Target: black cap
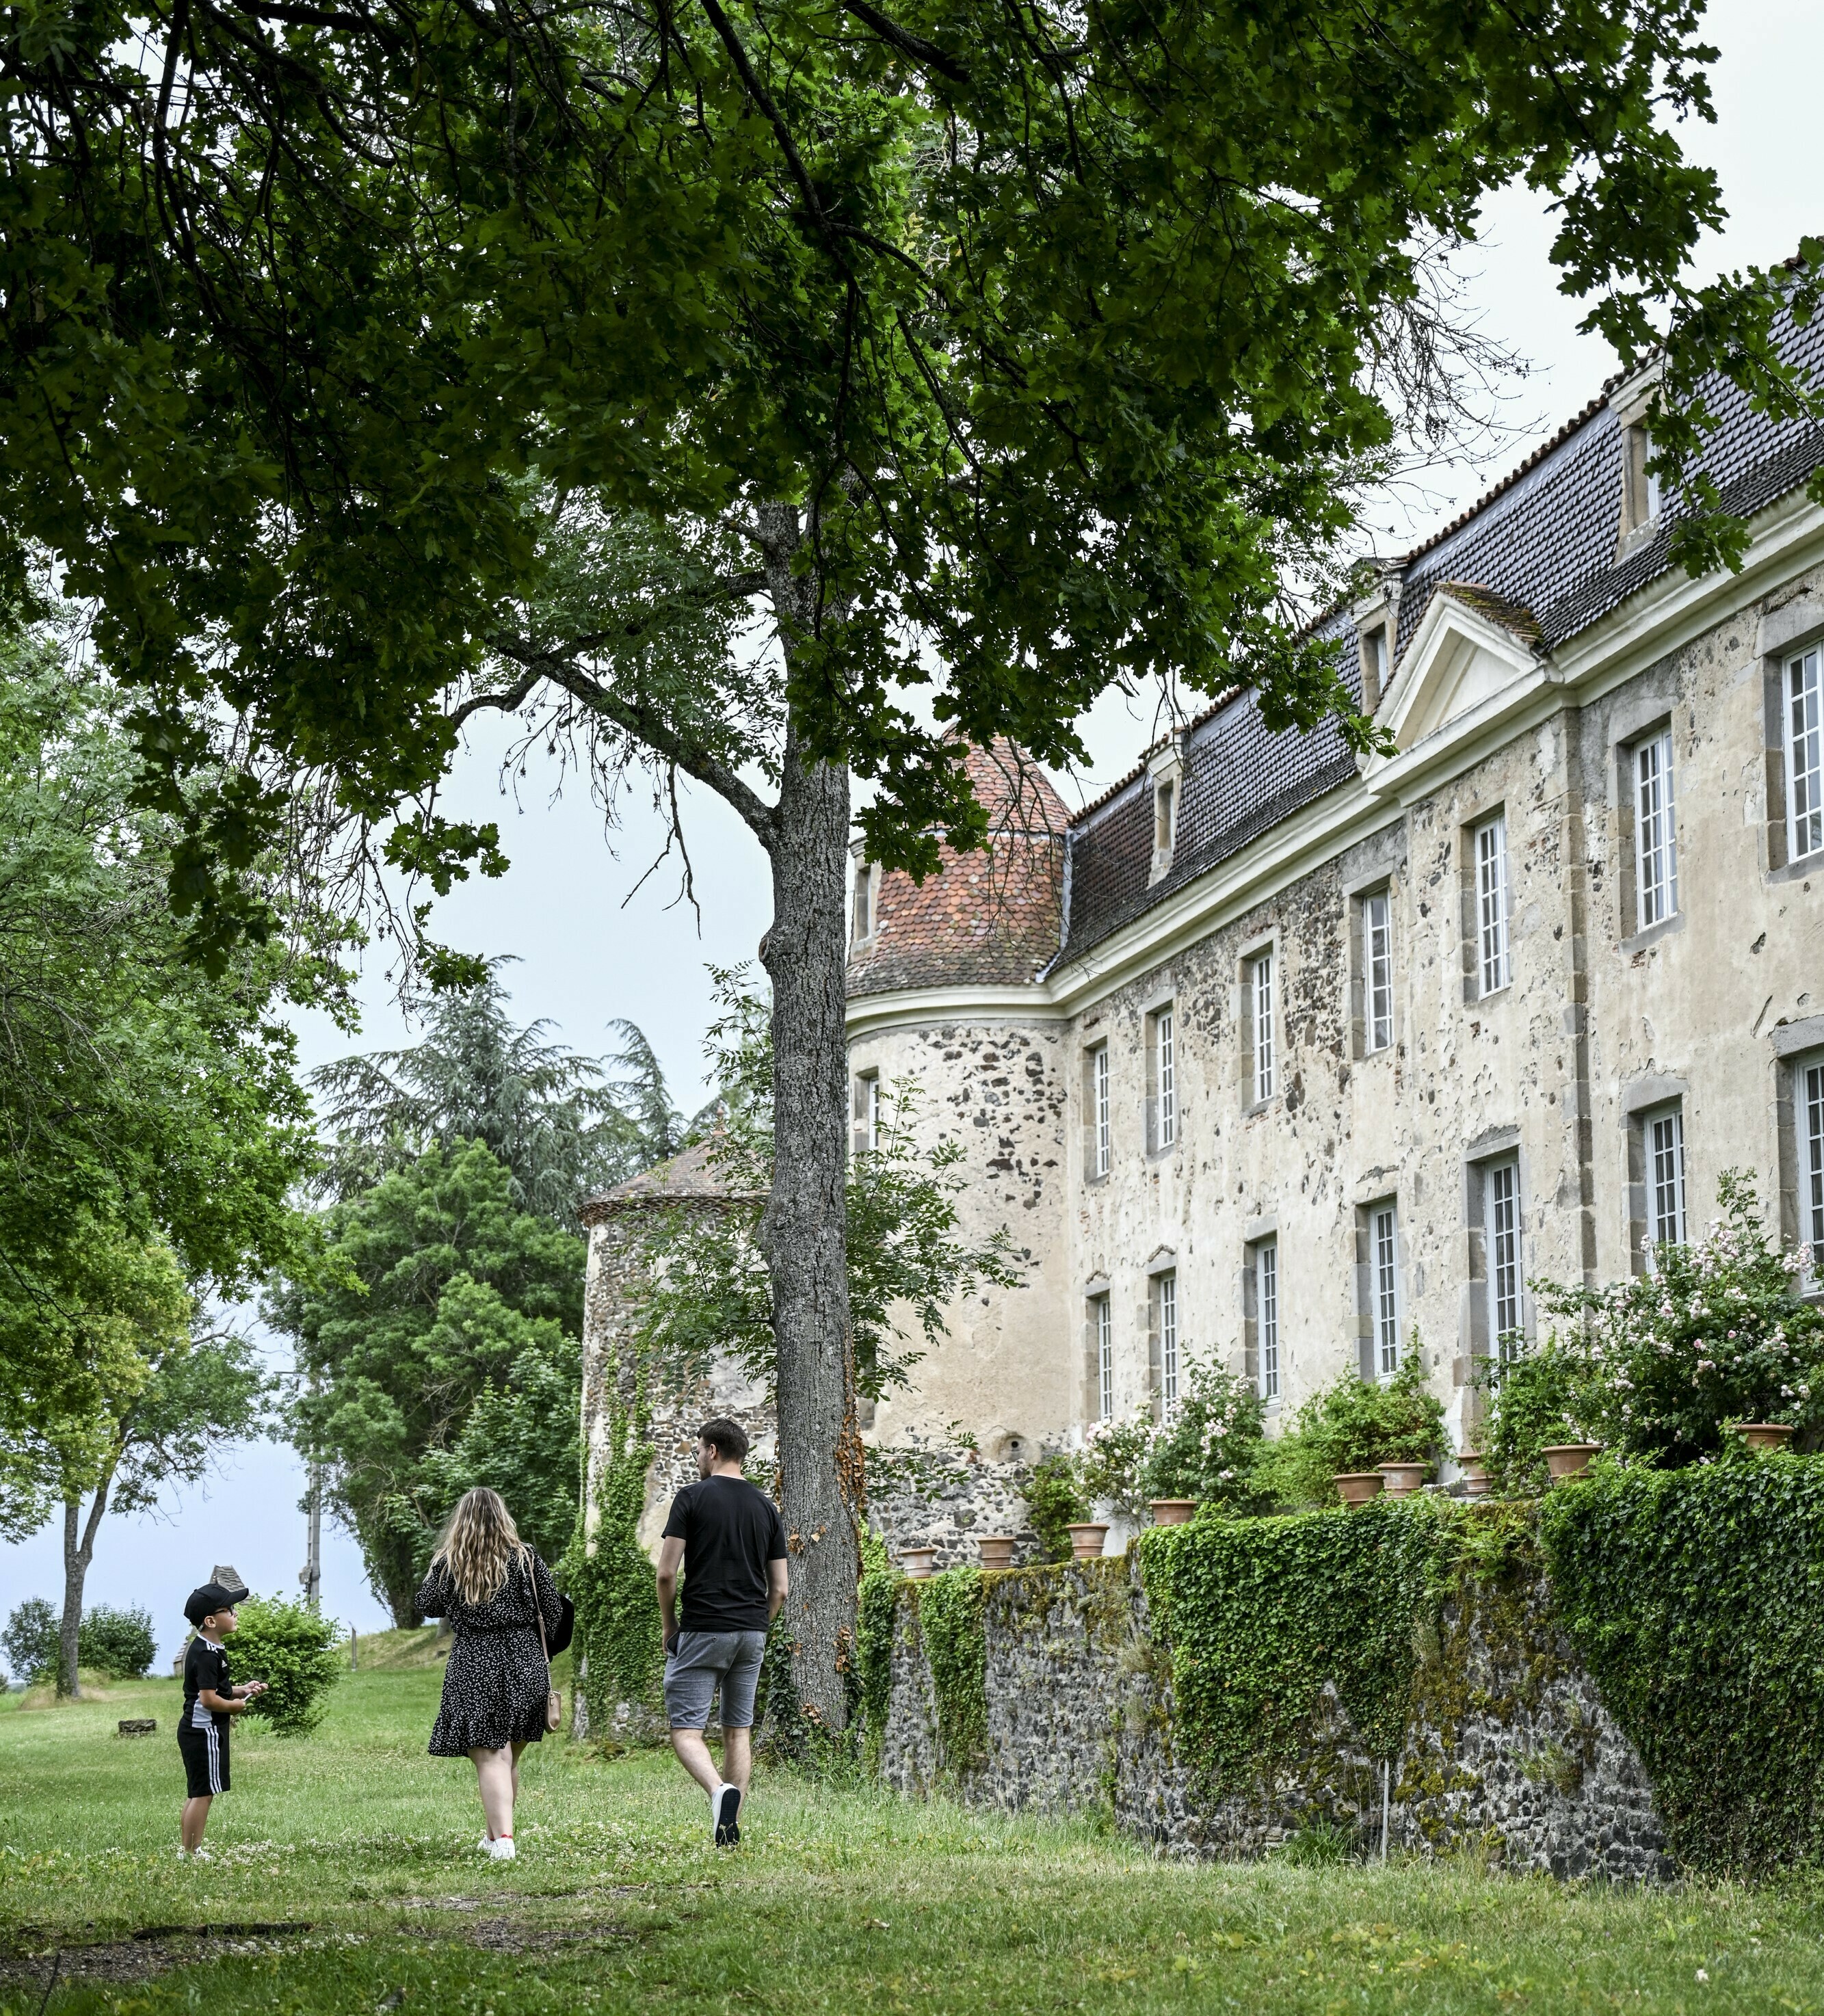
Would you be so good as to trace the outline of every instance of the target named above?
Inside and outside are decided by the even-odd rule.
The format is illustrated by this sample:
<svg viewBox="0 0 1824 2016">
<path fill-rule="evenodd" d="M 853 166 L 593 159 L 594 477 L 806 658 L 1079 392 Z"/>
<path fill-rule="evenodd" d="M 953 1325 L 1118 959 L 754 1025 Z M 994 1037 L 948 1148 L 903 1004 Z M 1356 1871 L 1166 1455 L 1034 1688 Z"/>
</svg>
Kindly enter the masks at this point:
<svg viewBox="0 0 1824 2016">
<path fill-rule="evenodd" d="M 233 1607 L 247 1592 L 231 1590 L 218 1582 L 211 1581 L 193 1590 L 184 1604 L 184 1615 L 193 1626 L 200 1626 L 204 1617 Z"/>
</svg>

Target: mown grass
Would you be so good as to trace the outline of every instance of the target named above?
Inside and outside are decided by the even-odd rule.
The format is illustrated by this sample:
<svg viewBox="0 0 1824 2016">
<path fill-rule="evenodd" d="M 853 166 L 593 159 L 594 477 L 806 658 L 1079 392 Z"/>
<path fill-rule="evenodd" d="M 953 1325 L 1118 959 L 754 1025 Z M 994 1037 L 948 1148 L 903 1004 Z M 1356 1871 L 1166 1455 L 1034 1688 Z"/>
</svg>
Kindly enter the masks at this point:
<svg viewBox="0 0 1824 2016">
<path fill-rule="evenodd" d="M 707 1842 L 704 1804 L 665 1756 L 604 1759 L 555 1741 L 528 1754 L 517 1862 L 483 1862 L 470 1769 L 424 1754 L 441 1676 L 412 1667 L 347 1679 L 320 1734 L 298 1742 L 236 1728 L 233 1791 L 216 1803 L 207 1864 L 179 1864 L 174 1848 L 182 1783 L 171 1730 L 178 1690 L 168 1680 L 116 1687 L 106 1702 L 0 1712 L 0 1942 L 16 1958 L 0 1989 L 0 2008 L 62 2016 L 172 2016 L 251 2004 L 280 2016 L 544 2015 L 544 2011 L 1196 2011 L 1450 2012 L 1513 2009 L 1824 2012 L 1824 1892 L 1812 1885 L 1626 1892 L 1487 1875 L 1469 1866 L 1314 1868 L 1169 1863 L 1091 1828 L 903 1802 L 872 1788 L 829 1789 L 779 1773 L 761 1780 L 738 1856 L 719 1855 Z M 150 1980 L 110 1982 L 85 1977 L 78 1949 L 159 1926 L 303 1921 L 311 1934 L 267 1949 L 236 1935 Z M 122 1740 L 111 1732 L 122 1714 L 157 1714 L 156 1737 Z M 59 1944 L 73 1973 L 44 1993 Z"/>
</svg>

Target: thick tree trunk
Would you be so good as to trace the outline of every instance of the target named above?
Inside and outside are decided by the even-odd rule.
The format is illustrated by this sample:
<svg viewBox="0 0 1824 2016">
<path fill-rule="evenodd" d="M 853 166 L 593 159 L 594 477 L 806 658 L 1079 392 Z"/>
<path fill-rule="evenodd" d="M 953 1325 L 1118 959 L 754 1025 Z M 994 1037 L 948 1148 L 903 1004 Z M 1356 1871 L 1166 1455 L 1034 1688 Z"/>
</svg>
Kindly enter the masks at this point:
<svg viewBox="0 0 1824 2016">
<path fill-rule="evenodd" d="M 60 1696 L 81 1698 L 78 1658 L 79 1633 L 86 1573 L 92 1561 L 98 1528 L 106 1509 L 111 1482 L 111 1471 L 99 1483 L 86 1521 L 82 1521 L 80 1496 L 66 1497 L 64 1511 L 63 1554 L 65 1581 L 63 1604 L 60 1623 L 56 1690 Z"/>
<path fill-rule="evenodd" d="M 843 766 L 806 761 L 795 733 L 788 733 L 773 848 L 773 920 L 762 954 L 773 985 L 774 1175 L 761 1230 L 771 1279 L 777 1355 L 777 1403 L 782 1509 L 791 1553 L 788 1620 L 797 1694 L 806 1715 L 834 1733 L 847 1722 L 847 1676 L 853 1663 L 863 1469 L 855 1417 L 845 1239 L 847 1110 L 845 895 L 849 822 L 849 777 Z"/>
</svg>

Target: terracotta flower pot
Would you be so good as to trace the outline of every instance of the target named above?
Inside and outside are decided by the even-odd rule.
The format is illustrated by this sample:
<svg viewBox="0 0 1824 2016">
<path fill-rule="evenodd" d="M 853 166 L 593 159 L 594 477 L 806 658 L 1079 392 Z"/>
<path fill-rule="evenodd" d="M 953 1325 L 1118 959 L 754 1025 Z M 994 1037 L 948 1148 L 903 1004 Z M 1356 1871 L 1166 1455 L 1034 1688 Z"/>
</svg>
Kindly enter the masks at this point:
<svg viewBox="0 0 1824 2016">
<path fill-rule="evenodd" d="M 1333 1480 L 1343 1503 L 1352 1509 L 1366 1504 L 1382 1491 L 1386 1481 L 1379 1470 L 1364 1473 L 1341 1473 L 1335 1474 Z"/>
<path fill-rule="evenodd" d="M 1093 1560 L 1101 1557 L 1108 1528 L 1108 1522 L 1072 1522 L 1066 1527 L 1071 1538 L 1074 1558 L 1079 1561 Z"/>
<path fill-rule="evenodd" d="M 905 1575 L 910 1579 L 929 1579 L 932 1575 L 937 1550 L 935 1546 L 918 1546 L 901 1549 L 900 1556 Z"/>
<path fill-rule="evenodd" d="M 983 1535 L 978 1538 L 977 1544 L 981 1566 L 985 1569 L 1003 1570 L 1012 1567 L 1016 1535 Z"/>
<path fill-rule="evenodd" d="M 1187 1499 L 1161 1499 L 1148 1501 L 1155 1525 L 1177 1525 L 1190 1523 L 1198 1501 Z"/>
<path fill-rule="evenodd" d="M 1375 1467 L 1385 1479 L 1386 1494 L 1390 1497 L 1401 1497 L 1415 1494 L 1422 1489 L 1430 1466 L 1423 1463 L 1389 1462 Z"/>
<path fill-rule="evenodd" d="M 1592 1457 L 1599 1452 L 1601 1445 L 1591 1442 L 1546 1446 L 1543 1451 L 1553 1484 L 1581 1475 L 1586 1471 Z"/>
<path fill-rule="evenodd" d="M 1493 1489 L 1493 1481 L 1487 1476 L 1485 1457 L 1479 1452 L 1463 1451 L 1456 1457 L 1462 1473 L 1461 1480 L 1465 1497 L 1479 1498 L 1489 1495 Z"/>
<path fill-rule="evenodd" d="M 1750 1449 L 1761 1450 L 1783 1449 L 1787 1446 L 1794 1432 L 1793 1424 L 1756 1422 L 1743 1422 L 1733 1424 L 1734 1429 Z"/>
</svg>

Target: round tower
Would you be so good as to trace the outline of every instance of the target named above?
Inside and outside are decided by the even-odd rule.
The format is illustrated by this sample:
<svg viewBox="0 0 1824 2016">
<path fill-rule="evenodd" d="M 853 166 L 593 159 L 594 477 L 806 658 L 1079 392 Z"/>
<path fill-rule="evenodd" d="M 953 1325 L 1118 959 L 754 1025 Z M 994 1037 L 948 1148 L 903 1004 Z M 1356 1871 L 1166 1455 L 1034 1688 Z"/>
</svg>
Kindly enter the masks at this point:
<svg viewBox="0 0 1824 2016">
<path fill-rule="evenodd" d="M 967 765 L 975 795 L 988 815 L 989 844 L 966 855 L 943 848 L 939 870 L 921 883 L 855 855 L 848 1015 L 855 1151 L 866 1154 L 897 1088 L 910 1088 L 919 1141 L 961 1143 L 966 1186 L 957 1201 L 963 1236 L 973 1245 L 1005 1226 L 1026 1281 L 1018 1290 L 988 1289 L 962 1298 L 948 1312 L 948 1334 L 913 1368 L 909 1386 L 892 1390 L 865 1424 L 869 1439 L 887 1445 L 965 1431 L 990 1463 L 1027 1460 L 1082 1415 L 1083 1346 L 1072 1334 L 1065 1270 L 1066 1097 L 1065 1024 L 1036 983 L 1060 948 L 1067 812 L 1047 776 L 1011 743 L 969 751 Z"/>
</svg>

